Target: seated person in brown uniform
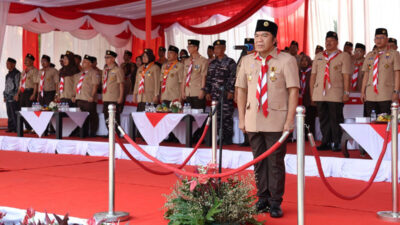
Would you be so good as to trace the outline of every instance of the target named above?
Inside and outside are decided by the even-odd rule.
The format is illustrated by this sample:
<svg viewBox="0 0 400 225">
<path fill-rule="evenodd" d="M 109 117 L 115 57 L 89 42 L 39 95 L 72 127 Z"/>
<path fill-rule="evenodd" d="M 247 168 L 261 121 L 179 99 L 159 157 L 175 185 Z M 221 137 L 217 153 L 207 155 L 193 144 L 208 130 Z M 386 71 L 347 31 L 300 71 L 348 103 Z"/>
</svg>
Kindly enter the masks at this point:
<svg viewBox="0 0 400 225">
<path fill-rule="evenodd" d="M 343 111 L 344 102 L 349 101 L 350 81 L 350 74 L 352 74 L 351 57 L 347 52 L 341 52 L 338 48 L 338 37 L 336 32 L 328 31 L 326 37 L 326 51 L 319 53 L 313 61 L 310 84 L 310 94 L 312 97 L 312 101 L 316 102 L 322 135 L 322 144 L 316 148 L 319 150 L 326 150 L 341 151 L 340 142 L 341 144 L 342 130 L 339 124 L 344 122 Z"/>
<path fill-rule="evenodd" d="M 134 103 L 138 103 L 137 110 L 138 112 L 145 111 L 145 107 L 146 103 L 151 103 L 158 104 L 159 100 L 160 86 L 160 68 L 155 63 L 155 57 L 151 49 L 145 49 L 142 58 L 143 65 L 139 68 L 136 75 L 136 79 L 135 86 L 133 94 L 133 99 Z"/>
<path fill-rule="evenodd" d="M 75 105 L 72 101 L 72 97 L 74 97 L 75 93 L 74 76 L 80 72 L 78 65 L 75 64 L 74 55 L 71 51 L 67 51 L 63 59 L 63 65 L 64 65 L 61 69 L 59 73 L 60 79 L 57 97 L 56 96 L 57 101 L 59 99 L 62 103 L 66 103 L 71 107 Z"/>
<path fill-rule="evenodd" d="M 120 123 L 120 115 L 122 112 L 122 105 L 124 102 L 124 74 L 121 68 L 117 66 L 115 61 L 117 54 L 111 50 L 107 50 L 105 56 L 106 65 L 103 71 L 102 80 L 102 91 L 103 111 L 106 124 L 109 117 L 108 110 L 108 106 L 113 103 L 116 107 L 116 119 L 117 123 Z"/>
<path fill-rule="evenodd" d="M 374 41 L 377 49 L 369 52 L 366 56 L 362 69 L 364 72 L 364 76 L 361 91 L 361 99 L 364 103 L 364 110 L 367 117 L 371 115 L 372 110 L 375 110 L 376 115 L 383 113 L 391 114 L 391 102 L 397 102 L 399 97 L 400 83 L 400 56 L 398 51 L 387 48 L 388 38 L 388 31 L 384 28 L 377 28 L 375 32 L 375 37 Z"/>
<path fill-rule="evenodd" d="M 397 44 L 397 40 L 394 38 L 389 38 L 388 43 L 388 49 L 396 50 L 396 52 L 398 48 Z"/>
<path fill-rule="evenodd" d="M 247 132 L 254 157 L 258 157 L 278 141 L 284 131 L 293 130 L 294 124 L 295 110 L 298 102 L 299 84 L 298 68 L 296 58 L 287 53 L 281 52 L 274 46 L 278 29 L 277 25 L 273 22 L 265 20 L 258 20 L 255 32 L 255 47 L 256 53 L 242 57 L 241 61 L 241 65 L 237 74 L 236 85 L 238 92 L 237 101 L 239 116 L 239 127 L 243 132 Z M 260 162 L 254 165 L 254 169 L 256 181 L 258 201 L 256 205 L 258 211 L 265 212 L 269 211 L 271 217 L 279 218 L 283 216 L 283 212 L 280 205 L 282 201 L 285 187 L 285 166 L 284 159 L 286 152 L 286 141 L 274 153 Z"/>
<path fill-rule="evenodd" d="M 358 94 L 361 90 L 364 71 L 363 73 L 362 68 L 365 58 L 364 59 L 366 46 L 360 43 L 356 43 L 354 52 L 354 56 L 352 61 L 353 71 L 351 79 L 351 92 L 358 92 Z"/>
<path fill-rule="evenodd" d="M 181 97 L 180 86 L 184 79 L 184 73 L 183 75 L 184 69 L 183 64 L 178 61 L 178 54 L 179 50 L 176 46 L 170 45 L 168 49 L 167 56 L 168 62 L 164 63 L 161 69 L 161 75 L 160 79 L 161 83 L 161 102 L 165 104 L 169 107 L 171 102 L 175 100 L 181 101 Z"/>
<path fill-rule="evenodd" d="M 38 101 L 42 106 L 47 105 L 45 106 L 49 106 L 50 102 L 54 101 L 59 81 L 59 72 L 54 68 L 50 67 L 50 57 L 46 55 L 43 55 L 41 60 L 42 68 L 39 72 L 39 77 L 38 75 L 39 80 Z"/>
<path fill-rule="evenodd" d="M 88 120 L 90 131 L 88 136 L 95 137 L 98 128 L 99 122 L 97 110 L 97 88 L 100 82 L 100 77 L 95 69 L 93 69 L 92 65 L 95 61 L 93 56 L 85 55 L 82 63 L 82 67 L 83 71 L 78 74 L 75 78 L 75 97 L 73 98 L 73 102 L 76 102 L 77 106 L 83 111 L 89 112 Z"/>
<path fill-rule="evenodd" d="M 182 99 L 187 103 L 189 103 L 192 109 L 205 109 L 206 105 L 205 94 L 204 88 L 205 88 L 206 79 L 208 68 L 208 60 L 204 57 L 200 55 L 198 51 L 199 49 L 200 41 L 196 40 L 188 40 L 188 50 L 190 54 L 190 58 L 186 59 L 184 62 L 184 68 L 185 81 L 181 85 L 181 91 Z"/>
<path fill-rule="evenodd" d="M 32 107 L 32 103 L 37 99 L 38 80 L 38 72 L 37 68 L 35 68 L 33 64 L 35 59 L 33 55 L 29 53 L 28 53 L 25 58 L 24 63 L 26 67 L 26 69 L 22 71 L 20 78 L 20 80 L 18 92 L 14 97 L 15 101 L 19 102 L 19 106 L 22 107 Z M 24 122 L 25 126 L 27 130 L 31 131 L 32 129 L 30 125 L 25 121 Z"/>
</svg>

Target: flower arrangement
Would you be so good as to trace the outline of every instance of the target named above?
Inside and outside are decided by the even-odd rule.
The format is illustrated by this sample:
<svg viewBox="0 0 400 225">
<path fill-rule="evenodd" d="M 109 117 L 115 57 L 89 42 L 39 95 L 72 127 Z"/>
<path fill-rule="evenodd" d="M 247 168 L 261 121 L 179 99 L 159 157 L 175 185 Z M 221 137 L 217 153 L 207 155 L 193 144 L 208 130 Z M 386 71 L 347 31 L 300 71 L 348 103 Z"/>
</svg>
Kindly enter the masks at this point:
<svg viewBox="0 0 400 225">
<path fill-rule="evenodd" d="M 178 100 L 173 100 L 170 104 L 170 106 L 171 112 L 176 113 L 180 112 L 182 109 L 182 105 L 180 101 Z"/>
<path fill-rule="evenodd" d="M 57 111 L 58 109 L 58 104 L 57 103 L 52 101 L 52 103 L 51 101 L 48 107 L 49 109 L 53 111 Z"/>
<path fill-rule="evenodd" d="M 164 217 L 169 220 L 169 225 L 199 225 L 222 224 L 249 224 L 262 225 L 263 223 L 256 220 L 257 211 L 254 205 L 255 197 L 250 194 L 254 188 L 252 184 L 255 176 L 249 175 L 240 178 L 236 176 L 223 181 L 218 181 L 218 179 L 208 179 L 205 175 L 191 180 L 185 179 L 175 185 L 171 194 L 166 196 L 167 201 L 164 206 L 166 210 Z M 215 169 L 215 165 L 209 165 L 206 167 L 198 167 L 199 174 L 206 174 Z"/>
</svg>

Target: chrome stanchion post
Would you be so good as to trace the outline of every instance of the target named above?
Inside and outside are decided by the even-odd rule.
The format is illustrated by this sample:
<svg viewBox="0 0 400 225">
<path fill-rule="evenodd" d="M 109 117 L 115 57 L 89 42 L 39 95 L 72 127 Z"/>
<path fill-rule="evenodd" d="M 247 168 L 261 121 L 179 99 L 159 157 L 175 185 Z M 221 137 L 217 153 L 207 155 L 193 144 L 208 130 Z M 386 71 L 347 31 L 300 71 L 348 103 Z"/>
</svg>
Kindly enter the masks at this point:
<svg viewBox="0 0 400 225">
<path fill-rule="evenodd" d="M 111 223 L 115 222 L 124 221 L 129 218 L 129 213 L 125 212 L 114 212 L 115 200 L 115 123 L 116 105 L 109 105 L 108 108 L 109 116 L 108 120 L 109 138 L 109 206 L 108 212 L 103 212 L 97 213 L 93 216 L 97 222 L 101 221 L 105 223 Z"/>
<path fill-rule="evenodd" d="M 216 163 L 216 159 L 217 145 L 217 113 L 213 113 L 215 114 L 211 114 L 212 122 L 212 162 L 215 166 Z M 211 111 L 214 112 L 214 109 L 215 111 L 217 105 L 217 101 L 212 101 L 211 106 Z"/>
<path fill-rule="evenodd" d="M 304 225 L 304 190 L 305 176 L 304 172 L 305 150 L 305 143 L 304 126 L 305 112 L 305 108 L 302 106 L 298 106 L 296 109 L 297 137 L 297 191 L 298 213 L 298 225 Z"/>
<path fill-rule="evenodd" d="M 392 221 L 396 222 L 400 222 L 400 218 L 398 200 L 398 108 L 399 106 L 397 102 L 393 102 L 391 106 L 391 122 L 392 142 L 391 146 L 392 150 L 391 158 L 392 162 L 392 211 L 381 211 L 377 213 L 380 218 L 384 220 Z"/>
</svg>

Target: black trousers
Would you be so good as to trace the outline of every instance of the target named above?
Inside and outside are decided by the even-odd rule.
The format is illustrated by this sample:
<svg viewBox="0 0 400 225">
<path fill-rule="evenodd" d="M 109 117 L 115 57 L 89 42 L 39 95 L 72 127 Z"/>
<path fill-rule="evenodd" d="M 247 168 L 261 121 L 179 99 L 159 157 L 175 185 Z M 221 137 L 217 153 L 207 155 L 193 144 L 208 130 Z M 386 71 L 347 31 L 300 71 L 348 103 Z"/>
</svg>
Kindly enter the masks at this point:
<svg viewBox="0 0 400 225">
<path fill-rule="evenodd" d="M 17 123 L 17 117 L 16 112 L 19 111 L 19 107 L 17 102 L 15 101 L 8 101 L 6 102 L 6 106 L 8 121 L 8 130 L 11 131 L 16 131 Z"/>
<path fill-rule="evenodd" d="M 323 136 L 322 141 L 323 144 L 329 144 L 331 143 L 340 144 L 342 135 L 342 130 L 339 124 L 344 122 L 343 112 L 343 108 L 344 104 L 336 102 L 316 102 L 320 124 L 321 131 Z"/>
<path fill-rule="evenodd" d="M 106 121 L 108 120 L 109 116 L 108 110 L 108 106 L 112 104 L 116 105 L 116 113 L 115 118 L 118 124 L 120 124 L 120 114 L 122 113 L 121 108 L 122 110 L 122 106 L 118 104 L 116 103 L 118 102 L 103 102 L 103 110 L 105 121 Z M 107 128 L 108 130 L 108 127 L 107 122 L 106 122 Z M 118 129 L 116 130 L 117 132 L 118 134 Z"/>
<path fill-rule="evenodd" d="M 145 110 L 146 103 L 144 102 L 140 102 L 139 104 L 138 102 L 137 111 L 138 112 L 144 112 Z"/>
<path fill-rule="evenodd" d="M 54 101 L 55 96 L 56 92 L 57 91 L 44 91 L 43 94 L 43 98 L 39 92 L 39 102 L 43 107 L 44 105 L 49 106 L 50 102 Z"/>
<path fill-rule="evenodd" d="M 276 151 L 266 158 L 258 163 L 254 164 L 254 171 L 256 179 L 257 195 L 260 199 L 264 199 L 268 200 L 271 205 L 280 205 L 282 201 L 285 188 L 285 166 L 284 159 L 286 152 L 286 140 Z M 282 134 L 282 132 L 249 132 L 248 135 L 254 158 L 258 157 L 260 155 L 270 148 L 274 144 L 278 141 Z"/>
<path fill-rule="evenodd" d="M 20 107 L 32 107 L 33 100 L 32 102 L 30 99 L 31 95 L 32 96 L 34 89 L 25 89 L 24 92 L 20 93 L 19 99 L 19 103 Z M 25 127 L 28 130 L 32 130 L 32 128 L 29 124 L 29 123 L 24 120 L 23 119 Z"/>
<path fill-rule="evenodd" d="M 381 102 L 366 101 L 364 104 L 364 116 L 366 117 L 370 117 L 372 110 L 375 110 L 376 114 L 377 115 L 383 113 L 387 113 L 389 116 L 391 113 L 391 107 L 392 101 L 379 101 Z"/>
<path fill-rule="evenodd" d="M 89 135 L 91 136 L 95 136 L 98 129 L 99 124 L 99 120 L 97 111 L 96 106 L 97 105 L 96 102 L 90 102 L 81 100 L 77 100 L 77 105 L 82 111 L 89 112 L 88 120 L 89 126 Z"/>
<path fill-rule="evenodd" d="M 206 102 L 205 98 L 201 99 L 200 99 L 197 97 L 186 97 L 185 103 L 189 103 L 191 107 L 191 109 L 201 109 L 205 110 L 206 106 Z"/>
<path fill-rule="evenodd" d="M 310 126 L 310 131 L 314 136 L 315 138 L 315 120 L 317 116 L 317 107 L 315 106 L 306 106 L 305 109 L 306 107 L 305 123 Z M 305 131 L 308 132 L 308 130 Z M 307 134 L 306 132 L 305 134 Z"/>
<path fill-rule="evenodd" d="M 73 103 L 71 99 L 65 98 L 61 98 L 60 101 L 62 103 L 67 103 L 69 107 L 75 107 L 76 105 L 77 104 Z"/>
</svg>

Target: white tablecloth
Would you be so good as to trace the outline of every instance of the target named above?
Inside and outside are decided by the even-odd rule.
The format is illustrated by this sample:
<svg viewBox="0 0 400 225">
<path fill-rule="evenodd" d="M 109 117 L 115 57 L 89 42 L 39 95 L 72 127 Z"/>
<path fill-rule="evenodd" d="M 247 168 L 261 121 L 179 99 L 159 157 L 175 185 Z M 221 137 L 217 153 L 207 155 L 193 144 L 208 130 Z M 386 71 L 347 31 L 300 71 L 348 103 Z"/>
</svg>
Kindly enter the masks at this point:
<svg viewBox="0 0 400 225">
<path fill-rule="evenodd" d="M 186 122 L 181 120 L 188 114 L 178 113 L 166 113 L 168 114 L 158 113 L 133 112 L 131 115 L 136 126 L 138 130 L 148 145 L 153 146 L 158 146 L 167 136 L 172 131 L 181 143 L 185 143 L 186 133 Z M 194 118 L 192 131 L 194 132 L 197 128 L 201 127 L 207 117 L 207 114 L 191 114 Z"/>
<path fill-rule="evenodd" d="M 88 112 L 66 112 L 66 113 L 68 117 L 66 117 L 62 118 L 62 137 L 69 137 L 74 130 L 78 127 L 82 128 L 83 125 L 85 121 L 89 114 Z M 55 127 L 56 127 L 56 119 L 54 116 L 51 120 L 52 126 Z"/>
<path fill-rule="evenodd" d="M 54 113 L 55 112 L 47 111 L 20 111 L 20 112 L 22 116 L 30 125 L 39 137 L 41 137 L 46 129 Z"/>
</svg>

